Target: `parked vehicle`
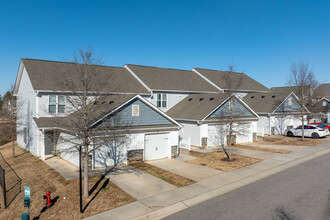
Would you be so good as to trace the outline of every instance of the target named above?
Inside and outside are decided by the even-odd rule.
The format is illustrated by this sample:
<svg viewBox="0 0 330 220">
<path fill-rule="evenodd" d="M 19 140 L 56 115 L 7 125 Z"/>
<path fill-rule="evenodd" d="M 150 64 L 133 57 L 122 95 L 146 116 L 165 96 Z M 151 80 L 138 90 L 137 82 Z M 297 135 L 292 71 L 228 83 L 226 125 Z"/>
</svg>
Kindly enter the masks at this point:
<svg viewBox="0 0 330 220">
<path fill-rule="evenodd" d="M 330 135 L 330 132 L 328 128 L 320 125 L 317 125 L 317 127 L 318 127 L 325 130 L 327 136 Z"/>
<path fill-rule="evenodd" d="M 325 137 L 329 131 L 326 131 L 326 128 L 320 127 L 317 125 L 304 125 L 304 137 L 310 137 L 314 138 Z M 302 136 L 302 125 L 299 126 L 293 129 L 290 129 L 286 130 L 285 134 L 289 137 L 298 136 Z"/>
<path fill-rule="evenodd" d="M 326 128 L 330 130 L 330 125 L 328 125 L 323 123 L 317 122 L 313 122 L 315 123 L 309 123 L 311 124 L 318 125 Z"/>
</svg>

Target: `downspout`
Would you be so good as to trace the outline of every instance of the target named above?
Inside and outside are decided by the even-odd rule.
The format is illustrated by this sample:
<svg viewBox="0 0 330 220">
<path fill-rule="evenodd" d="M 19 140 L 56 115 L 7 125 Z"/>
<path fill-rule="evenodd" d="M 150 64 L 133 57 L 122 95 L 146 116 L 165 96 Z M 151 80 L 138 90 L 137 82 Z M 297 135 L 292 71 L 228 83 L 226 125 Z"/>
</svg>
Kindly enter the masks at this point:
<svg viewBox="0 0 330 220">
<path fill-rule="evenodd" d="M 269 135 L 271 135 L 271 121 L 270 114 L 268 112 L 269 120 Z"/>
</svg>

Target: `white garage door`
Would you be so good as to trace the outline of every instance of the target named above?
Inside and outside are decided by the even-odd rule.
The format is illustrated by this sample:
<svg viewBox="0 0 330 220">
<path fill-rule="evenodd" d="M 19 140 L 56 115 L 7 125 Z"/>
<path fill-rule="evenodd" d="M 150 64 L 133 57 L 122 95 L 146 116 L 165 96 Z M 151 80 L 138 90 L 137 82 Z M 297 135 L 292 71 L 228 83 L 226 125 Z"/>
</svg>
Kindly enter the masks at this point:
<svg viewBox="0 0 330 220">
<path fill-rule="evenodd" d="M 166 158 L 170 156 L 170 154 L 169 133 L 165 133 L 161 134 L 150 134 L 145 136 L 145 145 L 144 154 L 145 160 L 152 160 Z"/>
</svg>

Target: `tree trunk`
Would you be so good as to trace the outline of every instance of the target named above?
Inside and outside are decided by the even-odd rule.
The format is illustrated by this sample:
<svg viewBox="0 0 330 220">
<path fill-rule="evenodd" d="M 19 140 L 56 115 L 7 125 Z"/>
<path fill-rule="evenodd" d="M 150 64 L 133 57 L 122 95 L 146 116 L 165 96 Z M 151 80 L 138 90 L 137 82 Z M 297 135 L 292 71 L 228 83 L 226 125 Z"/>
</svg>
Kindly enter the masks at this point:
<svg viewBox="0 0 330 220">
<path fill-rule="evenodd" d="M 88 175 L 89 171 L 88 164 L 89 159 L 88 155 L 88 151 L 85 150 L 84 157 L 84 168 L 83 172 L 84 184 L 84 196 L 86 199 L 89 195 L 89 182 Z M 86 147 L 85 148 L 86 150 Z"/>
<path fill-rule="evenodd" d="M 302 141 L 304 141 L 304 116 L 302 113 Z"/>
<path fill-rule="evenodd" d="M 14 159 L 15 157 L 15 140 L 16 139 L 12 138 L 12 155 Z"/>
<path fill-rule="evenodd" d="M 229 160 L 233 159 L 232 158 L 232 121 L 230 124 L 230 129 L 229 140 L 230 138 L 229 143 Z"/>
</svg>

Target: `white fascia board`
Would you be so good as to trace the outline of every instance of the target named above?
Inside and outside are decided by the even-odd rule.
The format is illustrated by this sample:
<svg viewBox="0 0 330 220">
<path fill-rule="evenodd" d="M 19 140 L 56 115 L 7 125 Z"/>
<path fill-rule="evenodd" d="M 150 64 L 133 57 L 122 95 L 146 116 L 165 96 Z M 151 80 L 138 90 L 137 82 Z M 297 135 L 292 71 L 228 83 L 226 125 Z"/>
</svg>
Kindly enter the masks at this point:
<svg viewBox="0 0 330 220">
<path fill-rule="evenodd" d="M 199 72 L 194 68 L 193 67 L 192 71 L 199 75 L 201 77 L 213 86 L 222 92 L 224 92 L 224 90 L 222 89 L 209 79 Z"/>
<path fill-rule="evenodd" d="M 203 122 L 204 120 L 218 109 L 226 102 L 233 97 L 249 110 L 249 111 L 259 119 L 259 118 L 258 114 L 251 109 L 246 103 L 235 94 L 233 94 L 229 97 L 223 102 L 212 111 L 207 116 L 202 119 Z"/>
<path fill-rule="evenodd" d="M 94 95 L 92 94 L 101 95 L 123 95 L 136 94 L 138 93 L 133 93 L 117 92 L 88 92 L 88 95 Z M 63 91 L 57 90 L 35 90 L 36 92 L 41 93 L 55 93 L 64 94 L 62 93 L 69 94 L 73 94 L 73 92 L 71 91 L 67 91 L 61 90 Z M 148 95 L 149 97 L 150 93 L 140 93 L 140 95 Z M 78 91 L 79 92 L 74 92 L 79 94 L 81 93 L 82 95 L 82 92 Z"/>
<path fill-rule="evenodd" d="M 219 119 L 217 120 L 203 121 L 203 124 L 217 124 L 221 123 L 220 124 L 231 120 L 232 119 Z M 232 121 L 236 122 L 249 122 L 258 121 L 258 118 L 240 118 L 242 119 L 236 119 Z"/>
<path fill-rule="evenodd" d="M 226 102 L 230 99 L 231 99 L 231 96 L 232 98 L 234 94 L 233 94 L 226 99 L 220 104 L 215 108 L 207 115 L 201 120 L 203 121 L 204 120 L 213 113 L 219 108 Z"/>
<path fill-rule="evenodd" d="M 14 87 L 13 95 L 16 96 L 18 95 L 18 90 L 21 80 L 24 68 L 25 68 L 23 63 L 21 59 L 20 63 L 16 79 Z"/>
<path fill-rule="evenodd" d="M 150 92 L 152 92 L 151 88 L 146 85 L 141 78 L 138 77 L 134 72 L 135 71 L 132 71 L 125 63 L 124 68 L 127 69 L 141 84 Z"/>
<path fill-rule="evenodd" d="M 256 90 L 245 90 L 229 89 L 222 89 L 226 92 L 233 92 L 248 93 L 270 93 L 270 91 Z"/>
<path fill-rule="evenodd" d="M 183 126 L 172 118 L 156 107 L 151 103 L 149 102 L 145 99 L 139 95 L 136 95 L 130 99 L 122 104 L 118 107 L 95 122 L 89 127 L 91 127 L 101 121 L 108 116 L 117 111 L 125 105 L 133 100 L 137 98 L 144 103 L 163 116 L 172 122 L 177 125 L 181 128 L 183 127 Z"/>
<path fill-rule="evenodd" d="M 240 98 L 235 94 L 233 94 L 239 102 L 245 106 L 249 111 L 257 117 L 259 118 L 258 114 L 248 105 Z"/>
<path fill-rule="evenodd" d="M 180 121 L 194 122 L 196 122 L 196 123 L 200 120 L 189 119 L 175 118 L 175 120 Z"/>
<path fill-rule="evenodd" d="M 294 94 L 293 93 L 292 91 L 283 101 L 279 104 L 271 114 L 274 114 L 281 105 L 292 95 L 290 94 Z"/>
<path fill-rule="evenodd" d="M 180 93 L 195 94 L 218 94 L 219 92 L 203 91 L 195 91 L 179 90 L 160 90 L 154 89 L 151 91 L 156 92 L 162 93 L 160 92 L 169 93 Z"/>
<path fill-rule="evenodd" d="M 296 101 L 300 102 L 298 97 L 296 96 L 294 92 L 291 92 L 281 103 L 281 104 L 276 107 L 276 109 L 270 114 L 274 114 L 281 105 L 292 95 L 293 95 L 293 96 L 296 100 Z M 311 113 L 310 112 L 303 104 L 303 106 L 307 113 Z"/>
</svg>

